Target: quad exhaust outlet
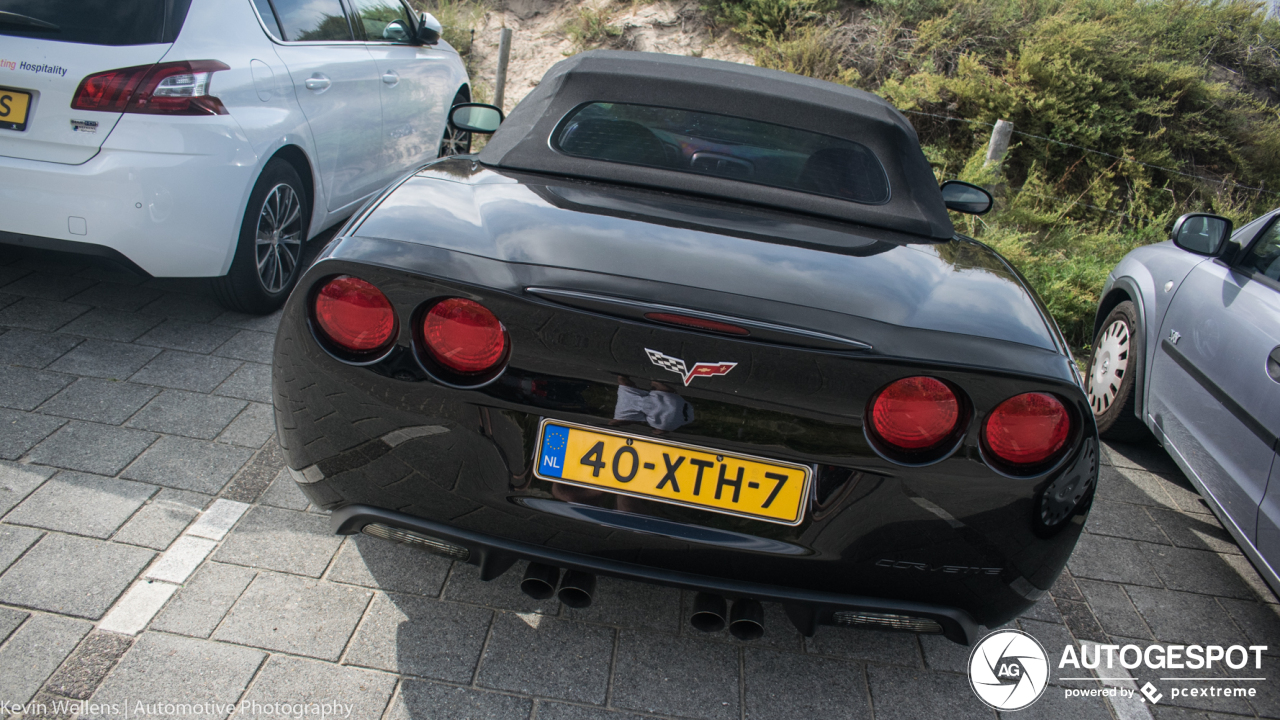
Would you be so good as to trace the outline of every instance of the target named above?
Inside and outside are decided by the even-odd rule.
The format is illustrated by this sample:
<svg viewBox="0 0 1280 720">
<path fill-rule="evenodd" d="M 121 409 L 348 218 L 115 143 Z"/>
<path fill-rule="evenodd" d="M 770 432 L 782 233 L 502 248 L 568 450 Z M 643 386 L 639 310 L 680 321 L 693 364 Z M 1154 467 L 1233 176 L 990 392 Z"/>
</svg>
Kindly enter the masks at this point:
<svg viewBox="0 0 1280 720">
<path fill-rule="evenodd" d="M 747 599 L 740 599 L 734 602 L 729 618 L 729 632 L 736 638 L 742 640 L 756 640 L 764 635 L 764 613 L 762 605 L 757 600 Z"/>
<path fill-rule="evenodd" d="M 727 604 L 724 598 L 718 595 L 700 592 L 695 597 L 691 623 L 694 628 L 704 632 L 718 632 L 725 627 L 728 614 Z"/>
<path fill-rule="evenodd" d="M 521 590 L 527 595 L 535 599 L 544 600 L 553 596 L 559 581 L 560 572 L 558 568 L 540 563 L 529 563 L 520 585 Z"/>
<path fill-rule="evenodd" d="M 710 633 L 722 631 L 727 625 L 731 634 L 741 640 L 752 640 L 760 638 L 764 633 L 764 609 L 758 601 L 750 599 L 735 600 L 730 611 L 727 601 L 720 595 L 701 592 L 695 596 L 693 611 L 690 621 L 693 627 L 701 631 Z"/>
<path fill-rule="evenodd" d="M 557 594 L 557 587 L 559 587 L 558 598 L 564 604 L 573 608 L 586 608 L 592 604 L 596 590 L 596 578 L 595 574 L 574 570 L 565 571 L 562 579 L 560 568 L 536 562 L 529 564 L 521 581 L 520 588 L 527 595 L 538 600 L 546 600 Z"/>
<path fill-rule="evenodd" d="M 563 604 L 573 608 L 585 608 L 591 605 L 594 598 L 596 586 L 596 575 L 589 573 L 571 570 L 566 573 L 561 583 L 558 597 Z"/>
</svg>

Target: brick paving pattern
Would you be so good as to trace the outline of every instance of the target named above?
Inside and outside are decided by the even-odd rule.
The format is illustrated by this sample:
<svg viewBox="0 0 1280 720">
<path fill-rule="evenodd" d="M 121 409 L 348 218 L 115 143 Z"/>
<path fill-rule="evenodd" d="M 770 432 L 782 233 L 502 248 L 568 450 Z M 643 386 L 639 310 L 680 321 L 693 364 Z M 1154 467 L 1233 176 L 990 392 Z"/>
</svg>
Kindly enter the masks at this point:
<svg viewBox="0 0 1280 720">
<path fill-rule="evenodd" d="M 477 569 L 366 537 L 337 538 L 289 479 L 273 435 L 269 362 L 276 317 L 254 317 L 223 311 L 199 281 L 145 280 L 103 262 L 47 252 L 1 250 L 0 255 L 0 649 L 0 702 L 44 705 L 31 716 L 57 716 L 57 703 L 74 698 L 103 705 L 166 702 L 344 702 L 354 718 L 535 718 L 539 720 L 621 720 L 646 716 L 712 719 L 994 717 L 972 694 L 964 672 L 969 650 L 941 638 L 822 627 L 810 640 L 796 634 L 777 607 L 767 607 L 767 636 L 752 643 L 696 632 L 686 622 L 692 597 L 677 590 L 601 578 L 597 603 L 580 611 L 526 597 L 517 590 L 520 565 L 493 583 L 480 582 Z M 1268 645 L 1262 676 L 1273 678 L 1280 663 L 1280 606 L 1183 476 L 1157 446 L 1107 447 L 1096 504 L 1067 571 L 1051 592 L 1014 624 L 1038 638 L 1055 661 L 1066 644 L 1151 642 Z M 1168 698 L 1156 705 L 1117 707 L 1101 699 L 1068 699 L 1055 687 L 1019 717 L 1203 719 L 1237 716 L 1280 718 L 1280 683 L 1268 679 L 1253 698 Z"/>
</svg>

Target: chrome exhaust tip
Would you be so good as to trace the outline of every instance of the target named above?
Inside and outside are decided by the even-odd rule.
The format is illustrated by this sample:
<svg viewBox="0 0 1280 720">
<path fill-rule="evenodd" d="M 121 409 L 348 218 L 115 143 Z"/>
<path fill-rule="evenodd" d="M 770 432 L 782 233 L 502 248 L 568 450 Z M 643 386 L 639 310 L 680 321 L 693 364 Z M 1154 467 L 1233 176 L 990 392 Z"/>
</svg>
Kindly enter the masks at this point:
<svg viewBox="0 0 1280 720">
<path fill-rule="evenodd" d="M 695 596 L 691 624 L 695 629 L 705 632 L 717 632 L 723 629 L 726 623 L 727 607 L 725 599 L 718 595 L 700 592 Z"/>
<path fill-rule="evenodd" d="M 560 586 L 558 597 L 563 604 L 572 608 L 586 608 L 592 604 L 596 588 L 596 578 L 594 574 L 573 570 L 566 572 Z"/>
<path fill-rule="evenodd" d="M 541 600 L 550 599 L 554 595 L 559 580 L 560 570 L 555 567 L 539 563 L 529 563 L 520 585 L 521 590 L 527 595 L 535 599 Z"/>
<path fill-rule="evenodd" d="M 741 599 L 734 602 L 729 619 L 729 630 L 732 636 L 740 640 L 755 640 L 763 636 L 764 632 L 763 624 L 764 620 L 764 613 L 762 605 L 757 601 L 749 599 Z"/>
</svg>

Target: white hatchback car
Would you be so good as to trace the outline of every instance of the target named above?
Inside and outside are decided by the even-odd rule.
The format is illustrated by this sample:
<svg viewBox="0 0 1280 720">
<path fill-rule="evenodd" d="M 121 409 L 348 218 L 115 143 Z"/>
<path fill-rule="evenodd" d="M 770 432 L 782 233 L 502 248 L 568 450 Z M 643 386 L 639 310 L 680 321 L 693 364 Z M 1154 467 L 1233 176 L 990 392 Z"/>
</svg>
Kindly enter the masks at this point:
<svg viewBox="0 0 1280 720">
<path fill-rule="evenodd" d="M 280 306 L 298 277 L 303 242 L 345 218 L 397 176 L 441 154 L 467 151 L 470 138 L 446 123 L 451 105 L 469 101 L 468 77 L 458 54 L 440 39 L 440 25 L 428 14 L 418 16 L 399 0 L 0 0 L 0 242 L 110 256 L 158 277 L 212 277 L 219 300 L 232 309 L 262 313 Z"/>
</svg>

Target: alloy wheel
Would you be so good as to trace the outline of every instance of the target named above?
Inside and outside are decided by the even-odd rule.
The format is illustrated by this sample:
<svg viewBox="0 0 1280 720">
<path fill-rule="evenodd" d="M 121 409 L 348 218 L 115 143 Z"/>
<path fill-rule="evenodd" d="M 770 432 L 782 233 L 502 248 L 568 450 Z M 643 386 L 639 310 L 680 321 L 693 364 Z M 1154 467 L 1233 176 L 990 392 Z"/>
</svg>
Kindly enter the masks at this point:
<svg viewBox="0 0 1280 720">
<path fill-rule="evenodd" d="M 450 125 L 446 129 L 442 140 L 439 153 L 439 157 L 444 157 L 462 154 L 466 154 L 470 152 L 470 133 L 456 128 Z"/>
<path fill-rule="evenodd" d="M 1100 415 L 1106 411 L 1116 399 L 1129 364 L 1130 330 L 1128 323 L 1123 319 L 1117 319 L 1109 325 L 1099 337 L 1089 374 L 1089 400 L 1095 415 Z"/>
<path fill-rule="evenodd" d="M 268 293 L 277 293 L 287 287 L 297 269 L 301 252 L 303 223 L 301 202 L 297 194 L 290 185 L 282 183 L 273 187 L 264 200 L 259 216 L 256 235 L 256 253 L 255 258 L 259 281 Z"/>
</svg>

